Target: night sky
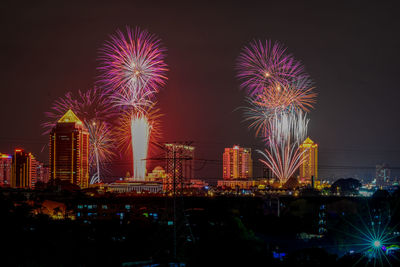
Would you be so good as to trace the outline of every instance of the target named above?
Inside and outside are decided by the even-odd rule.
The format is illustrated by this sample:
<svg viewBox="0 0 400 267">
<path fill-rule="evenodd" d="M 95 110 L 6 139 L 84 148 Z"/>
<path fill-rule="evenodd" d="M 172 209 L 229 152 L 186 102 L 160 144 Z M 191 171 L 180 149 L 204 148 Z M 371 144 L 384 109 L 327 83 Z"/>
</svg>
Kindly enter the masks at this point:
<svg viewBox="0 0 400 267">
<path fill-rule="evenodd" d="M 197 159 L 222 159 L 223 148 L 236 144 L 262 149 L 262 144 L 248 128 L 238 107 L 245 106 L 244 93 L 239 88 L 234 69 L 235 61 L 243 46 L 254 39 L 266 39 L 279 40 L 302 62 L 315 82 L 318 101 L 310 115 L 309 136 L 320 145 L 320 177 L 345 177 L 372 178 L 376 164 L 386 162 L 393 168 L 400 167 L 400 125 L 398 104 L 400 95 L 398 86 L 400 54 L 399 17 L 394 2 L 368 4 L 364 1 L 303 1 L 221 2 L 215 5 L 214 1 L 183 2 L 159 1 L 96 1 L 83 3 L 71 1 L 60 3 L 52 1 L 5 1 L 1 6 L 0 76 L 1 84 L 0 111 L 1 117 L 0 152 L 9 153 L 17 146 L 33 152 L 41 161 L 48 162 L 48 149 L 44 146 L 48 140 L 40 126 L 45 120 L 44 112 L 48 111 L 54 100 L 70 91 L 75 92 L 92 87 L 96 80 L 99 50 L 104 42 L 118 29 L 138 26 L 158 35 L 168 50 L 167 62 L 170 68 L 167 85 L 157 98 L 163 113 L 163 141 L 195 141 Z M 195 174 L 199 178 L 216 178 L 222 176 L 222 165 L 208 163 Z"/>
</svg>

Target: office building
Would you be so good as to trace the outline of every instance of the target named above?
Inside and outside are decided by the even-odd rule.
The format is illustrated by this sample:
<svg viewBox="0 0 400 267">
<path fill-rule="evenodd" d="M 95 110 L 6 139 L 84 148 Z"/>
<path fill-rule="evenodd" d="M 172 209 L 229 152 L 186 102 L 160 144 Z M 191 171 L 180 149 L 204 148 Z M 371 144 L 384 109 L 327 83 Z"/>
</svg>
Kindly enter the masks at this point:
<svg viewBox="0 0 400 267">
<path fill-rule="evenodd" d="M 12 172 L 10 186 L 13 188 L 34 188 L 37 179 L 36 170 L 37 162 L 35 158 L 32 153 L 28 153 L 21 149 L 15 149 L 14 154 L 12 161 Z"/>
<path fill-rule="evenodd" d="M 318 144 L 314 143 L 308 136 L 307 139 L 299 146 L 300 152 L 302 155 L 301 161 L 303 161 L 299 169 L 300 171 L 299 176 L 300 174 L 300 180 L 303 182 L 312 184 L 312 177 L 314 177 L 314 182 L 318 177 Z"/>
<path fill-rule="evenodd" d="M 10 184 L 12 169 L 12 156 L 8 154 L 6 154 L 0 153 L 0 186 L 8 185 Z"/>
<path fill-rule="evenodd" d="M 165 144 L 166 152 L 166 173 L 167 175 L 166 180 L 164 183 L 164 187 L 166 191 L 173 191 L 175 186 L 175 190 L 186 188 L 190 185 L 190 180 L 194 178 L 194 153 L 195 147 L 182 143 L 169 143 Z"/>
<path fill-rule="evenodd" d="M 244 179 L 248 179 L 253 177 L 253 164 L 251 156 L 251 148 L 244 148 L 236 145 L 231 148 L 225 148 L 223 155 L 223 180 Z"/>
</svg>

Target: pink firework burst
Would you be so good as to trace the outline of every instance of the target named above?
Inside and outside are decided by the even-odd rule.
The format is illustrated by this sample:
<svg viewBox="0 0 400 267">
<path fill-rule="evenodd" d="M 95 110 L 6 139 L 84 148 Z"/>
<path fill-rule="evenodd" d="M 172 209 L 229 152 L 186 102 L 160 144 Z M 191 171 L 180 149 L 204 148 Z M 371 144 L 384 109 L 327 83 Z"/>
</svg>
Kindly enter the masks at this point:
<svg viewBox="0 0 400 267">
<path fill-rule="evenodd" d="M 137 98 L 136 94 L 142 94 L 150 92 L 152 94 L 159 91 L 159 88 L 163 86 L 167 80 L 166 73 L 168 71 L 166 63 L 164 62 L 166 49 L 162 45 L 160 40 L 157 36 L 139 28 L 133 30 L 127 27 L 125 35 L 122 31 L 117 30 L 116 34 L 111 36 L 111 40 L 107 41 L 101 51 L 100 59 L 101 63 L 100 69 L 100 82 L 103 84 L 106 91 L 127 94 L 128 91 Z"/>
<path fill-rule="evenodd" d="M 308 78 L 308 74 L 305 73 L 303 65 L 290 54 L 286 53 L 286 48 L 277 42 L 272 43 L 271 41 L 267 40 L 263 42 L 259 40 L 255 40 L 245 47 L 243 49 L 238 58 L 236 67 L 237 71 L 237 76 L 241 83 L 241 87 L 247 90 L 250 96 L 261 93 L 263 89 L 276 83 L 285 84 L 290 83 L 299 79 L 303 79 Z"/>
</svg>

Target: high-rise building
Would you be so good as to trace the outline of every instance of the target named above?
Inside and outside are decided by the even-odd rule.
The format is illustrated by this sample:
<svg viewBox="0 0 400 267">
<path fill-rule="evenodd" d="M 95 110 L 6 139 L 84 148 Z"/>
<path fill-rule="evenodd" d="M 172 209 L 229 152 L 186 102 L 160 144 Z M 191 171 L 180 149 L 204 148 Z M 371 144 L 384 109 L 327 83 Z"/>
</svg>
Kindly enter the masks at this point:
<svg viewBox="0 0 400 267">
<path fill-rule="evenodd" d="M 185 188 L 189 186 L 190 180 L 194 178 L 194 153 L 195 147 L 182 143 L 169 143 L 165 144 L 166 150 L 166 166 L 167 180 L 164 184 L 165 191 L 173 191 L 175 183 L 175 189 L 180 189 Z"/>
<path fill-rule="evenodd" d="M 50 169 L 48 165 L 47 166 L 43 163 L 41 162 L 37 162 L 37 181 L 44 182 L 42 183 L 47 183 L 49 181 L 50 177 Z"/>
<path fill-rule="evenodd" d="M 311 184 L 312 182 L 312 177 L 314 177 L 314 180 L 318 178 L 318 144 L 314 143 L 308 136 L 305 141 L 299 146 L 300 152 L 302 155 L 301 161 L 304 161 L 302 165 L 300 167 L 300 179 L 303 181 Z"/>
<path fill-rule="evenodd" d="M 0 153 L 0 186 L 10 184 L 12 169 L 12 155 Z"/>
<path fill-rule="evenodd" d="M 376 165 L 376 175 L 375 177 L 376 181 L 376 185 L 379 187 L 381 187 L 389 185 L 390 181 L 390 170 L 388 165 L 384 163 L 380 165 Z"/>
<path fill-rule="evenodd" d="M 12 161 L 12 172 L 10 186 L 13 188 L 34 188 L 37 179 L 36 170 L 37 161 L 36 160 L 32 153 L 28 153 L 21 149 L 15 149 L 14 154 Z"/>
<path fill-rule="evenodd" d="M 234 144 L 233 148 L 225 148 L 223 155 L 223 179 L 227 180 L 238 179 L 247 179 L 253 177 L 253 164 L 251 156 L 251 148 L 244 148 Z"/>
<path fill-rule="evenodd" d="M 57 179 L 71 183 L 79 186 L 82 188 L 87 188 L 89 181 L 89 134 L 87 129 L 79 118 L 70 110 L 68 110 L 57 123 L 50 133 L 50 179 Z"/>
</svg>

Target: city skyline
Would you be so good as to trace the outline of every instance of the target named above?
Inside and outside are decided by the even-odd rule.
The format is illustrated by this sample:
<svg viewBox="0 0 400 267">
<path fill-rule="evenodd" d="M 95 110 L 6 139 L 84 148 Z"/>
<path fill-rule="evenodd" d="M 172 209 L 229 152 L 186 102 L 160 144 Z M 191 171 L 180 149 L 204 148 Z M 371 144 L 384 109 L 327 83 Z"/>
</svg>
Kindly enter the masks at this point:
<svg viewBox="0 0 400 267">
<path fill-rule="evenodd" d="M 67 92 L 90 89 L 97 77 L 98 52 L 103 42 L 118 28 L 137 25 L 157 33 L 168 48 L 166 60 L 170 67 L 169 78 L 164 91 L 159 93 L 159 103 L 164 116 L 162 125 L 165 141 L 195 141 L 196 158 L 217 160 L 223 148 L 237 144 L 254 149 L 263 147 L 243 120 L 242 112 L 236 109 L 245 105 L 233 68 L 237 55 L 244 44 L 255 38 L 279 40 L 304 63 L 315 82 L 318 99 L 315 110 L 310 114 L 311 120 L 309 132 L 310 137 L 319 144 L 320 176 L 337 178 L 354 176 L 372 178 L 377 164 L 386 163 L 393 168 L 392 175 L 398 176 L 400 145 L 396 136 L 399 126 L 396 122 L 395 110 L 398 91 L 391 72 L 398 56 L 394 51 L 398 38 L 390 33 L 399 24 L 392 13 L 382 13 L 388 7 L 369 5 L 359 7 L 354 1 L 351 5 L 360 9 L 350 13 L 341 5 L 329 8 L 313 3 L 297 27 L 293 23 L 300 15 L 293 14 L 297 7 L 295 3 L 288 7 L 288 21 L 270 26 L 275 17 L 252 16 L 259 11 L 253 10 L 241 10 L 237 4 L 215 4 L 212 9 L 201 6 L 182 6 L 177 11 L 175 20 L 162 24 L 167 18 L 163 11 L 169 8 L 160 4 L 158 14 L 163 18 L 154 22 L 139 13 L 150 14 L 151 4 L 144 4 L 139 8 L 125 3 L 113 8 L 114 14 L 105 15 L 105 20 L 97 16 L 106 10 L 100 4 L 84 29 L 76 29 L 76 25 L 86 22 L 84 18 L 90 9 L 90 4 L 73 4 L 66 6 L 44 6 L 32 13 L 29 6 L 22 9 L 9 3 L 9 9 L 21 11 L 20 17 L 3 17 L 4 23 L 10 35 L 3 45 L 11 50 L 4 54 L 6 68 L 2 72 L 5 91 L 1 101 L 2 119 L 9 127 L 1 133 L 0 152 L 11 154 L 14 148 L 21 147 L 33 152 L 41 161 L 47 162 L 47 136 L 43 136 L 40 124 L 45 120 L 44 114 L 55 100 Z M 208 166 L 197 175 L 207 177 L 220 176 L 220 166 Z M 64 9 L 78 15 L 72 20 L 66 15 L 56 19 L 56 23 L 50 23 L 54 14 L 64 15 Z M 209 20 L 202 25 L 202 11 L 209 15 Z M 306 32 L 301 35 L 294 33 L 306 24 Z M 80 41 L 69 43 L 73 31 Z M 131 10 L 136 16 L 133 20 L 123 8 Z M 27 73 L 18 80 L 12 73 Z M 42 67 L 39 72 L 32 72 L 37 63 Z M 365 54 L 379 55 L 371 61 Z M 18 112 L 8 113 L 14 106 L 18 106 Z M 270 8 L 279 8 L 281 4 L 273 3 Z M 231 17 L 240 14 L 236 23 Z M 181 26 L 183 20 L 193 24 Z M 344 32 L 344 36 L 339 41 L 336 37 Z M 18 48 L 25 53 L 12 53 Z M 232 23 L 238 31 L 230 31 Z M 16 18 L 21 20 L 16 25 L 12 24 Z M 381 41 L 389 46 L 382 49 Z M 179 38 L 182 34 L 186 37 L 184 42 Z M 350 15 L 359 19 L 350 21 Z M 371 35 L 379 38 L 369 40 Z"/>
<path fill-rule="evenodd" d="M 395 1 L 259 1 L 185 1 L 181 0 L 161 1 L 76 1 L 18 1 L 4 0 L 1 6 L 0 24 L 2 28 L 0 76 L 1 81 L 0 112 L 0 194 L 1 234 L 5 249 L 0 261 L 2 266 L 328 266 L 397 266 L 400 261 L 400 149 L 398 110 L 400 95 L 397 79 L 400 38 L 398 34 L 400 19 Z"/>
</svg>

